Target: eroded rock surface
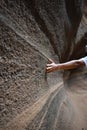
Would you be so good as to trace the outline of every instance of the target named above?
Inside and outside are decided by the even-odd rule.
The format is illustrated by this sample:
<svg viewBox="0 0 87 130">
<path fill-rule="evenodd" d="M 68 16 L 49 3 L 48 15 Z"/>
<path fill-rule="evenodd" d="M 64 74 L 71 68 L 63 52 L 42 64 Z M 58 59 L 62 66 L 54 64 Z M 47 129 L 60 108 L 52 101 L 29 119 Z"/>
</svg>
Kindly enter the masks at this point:
<svg viewBox="0 0 87 130">
<path fill-rule="evenodd" d="M 55 72 L 51 74 L 47 74 L 45 69 L 48 59 L 51 58 L 56 62 L 63 62 L 67 61 L 71 59 L 77 59 L 85 55 L 85 46 L 87 43 L 87 4 L 86 0 L 82 4 L 82 0 L 34 0 L 28 1 L 30 0 L 1 0 L 0 3 L 0 130 L 87 130 L 87 79 L 87 68 L 81 68 L 74 70 Z"/>
</svg>

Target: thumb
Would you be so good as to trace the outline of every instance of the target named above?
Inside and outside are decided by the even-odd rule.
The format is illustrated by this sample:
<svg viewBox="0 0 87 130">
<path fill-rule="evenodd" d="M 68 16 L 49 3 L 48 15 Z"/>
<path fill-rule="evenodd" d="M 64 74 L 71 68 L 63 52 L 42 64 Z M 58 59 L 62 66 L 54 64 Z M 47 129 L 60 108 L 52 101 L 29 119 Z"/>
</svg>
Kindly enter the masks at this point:
<svg viewBox="0 0 87 130">
<path fill-rule="evenodd" d="M 50 58 L 48 62 L 49 64 L 55 62 L 51 59 Z"/>
</svg>

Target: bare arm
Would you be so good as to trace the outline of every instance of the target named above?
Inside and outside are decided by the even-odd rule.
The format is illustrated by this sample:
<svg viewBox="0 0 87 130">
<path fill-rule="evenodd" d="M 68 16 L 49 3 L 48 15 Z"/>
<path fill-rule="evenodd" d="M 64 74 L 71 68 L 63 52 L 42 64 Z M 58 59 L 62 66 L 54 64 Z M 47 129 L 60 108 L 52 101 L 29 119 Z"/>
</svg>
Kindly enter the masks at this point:
<svg viewBox="0 0 87 130">
<path fill-rule="evenodd" d="M 47 64 L 47 68 L 46 69 L 47 73 L 48 73 L 58 70 L 65 70 L 77 68 L 82 66 L 86 66 L 85 65 L 84 61 L 80 59 L 81 60 L 74 60 L 64 63 L 57 64 L 53 62 L 55 61 L 50 60 L 50 64 Z"/>
</svg>

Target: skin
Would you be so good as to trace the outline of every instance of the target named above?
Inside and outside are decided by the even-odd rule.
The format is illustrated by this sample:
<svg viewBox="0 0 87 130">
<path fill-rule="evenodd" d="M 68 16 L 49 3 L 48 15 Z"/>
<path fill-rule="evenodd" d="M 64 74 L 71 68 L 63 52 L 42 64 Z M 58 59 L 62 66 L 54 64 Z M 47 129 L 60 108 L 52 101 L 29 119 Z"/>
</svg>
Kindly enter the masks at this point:
<svg viewBox="0 0 87 130">
<path fill-rule="evenodd" d="M 57 64 L 52 60 L 50 58 L 49 62 L 46 67 L 46 72 L 48 73 L 53 72 L 59 70 L 67 70 L 76 68 L 80 67 L 85 66 L 85 65 L 84 61 L 80 59 L 78 60 L 73 60 L 65 63 L 61 63 Z"/>
</svg>

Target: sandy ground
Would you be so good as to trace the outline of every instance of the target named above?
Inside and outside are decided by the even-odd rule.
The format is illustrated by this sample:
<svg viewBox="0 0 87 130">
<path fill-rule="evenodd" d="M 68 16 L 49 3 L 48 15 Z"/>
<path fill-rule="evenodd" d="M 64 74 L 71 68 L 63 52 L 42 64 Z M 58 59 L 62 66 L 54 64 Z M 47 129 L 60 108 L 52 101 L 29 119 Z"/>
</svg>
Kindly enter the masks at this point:
<svg viewBox="0 0 87 130">
<path fill-rule="evenodd" d="M 53 98 L 54 98 L 56 93 L 58 93 L 58 92 L 62 87 L 63 83 L 59 83 L 59 84 L 53 87 L 44 94 L 35 104 L 32 105 L 34 106 L 29 107 L 24 111 L 11 122 L 7 124 L 6 128 L 3 130 L 20 130 L 18 129 L 23 130 L 24 130 L 26 126 L 27 128 L 27 126 L 29 123 L 30 122 L 34 119 L 37 114 L 39 113 L 46 103 L 49 98 L 51 98 L 50 101 L 51 102 Z M 44 116 L 45 116 L 48 110 L 48 109 L 47 109 L 44 114 Z M 50 103 L 49 102 L 48 108 L 49 108 Z M 55 93 L 55 94 L 52 93 L 56 92 Z"/>
</svg>

